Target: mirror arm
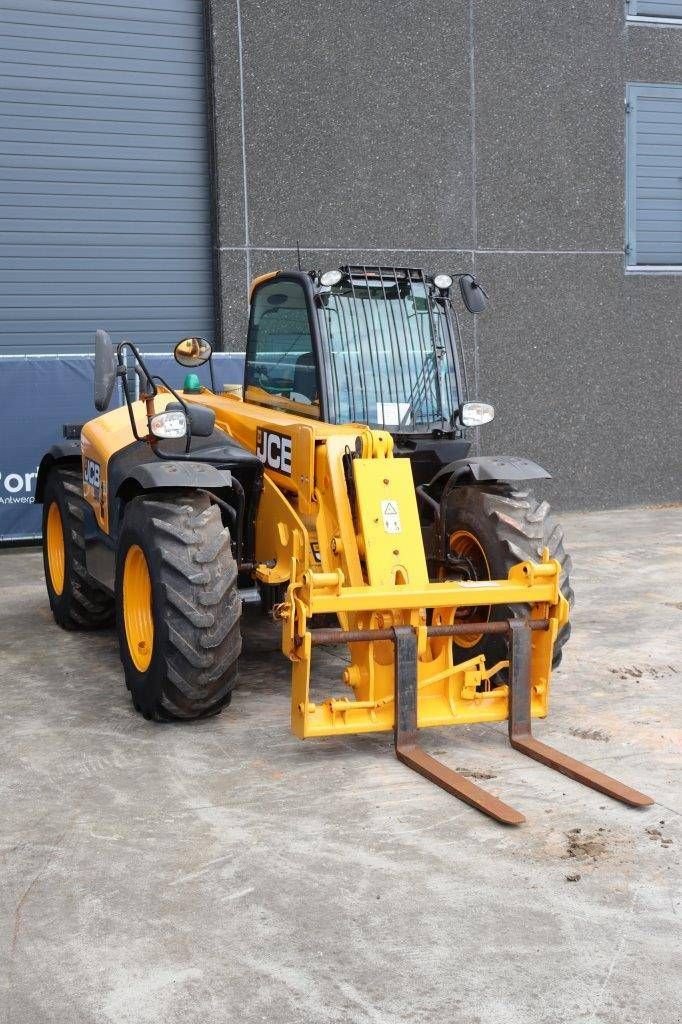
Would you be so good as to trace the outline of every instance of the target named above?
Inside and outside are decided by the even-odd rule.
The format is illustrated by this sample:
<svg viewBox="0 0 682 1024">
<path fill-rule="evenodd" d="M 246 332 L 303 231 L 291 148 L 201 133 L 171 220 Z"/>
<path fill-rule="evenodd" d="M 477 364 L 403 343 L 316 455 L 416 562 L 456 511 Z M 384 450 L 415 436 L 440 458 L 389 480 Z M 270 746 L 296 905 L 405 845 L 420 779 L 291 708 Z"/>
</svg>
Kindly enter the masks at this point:
<svg viewBox="0 0 682 1024">
<path fill-rule="evenodd" d="M 153 382 L 153 378 L 142 358 L 137 348 L 132 341 L 126 339 L 119 344 L 117 348 L 117 354 L 119 361 L 119 366 L 124 365 L 123 358 L 123 353 L 126 348 L 130 350 L 135 360 L 143 372 L 147 382 L 151 389 L 150 393 L 144 397 L 152 398 L 156 397 L 157 390 Z M 144 398 L 141 394 L 139 398 Z"/>
<path fill-rule="evenodd" d="M 117 375 L 120 379 L 126 401 L 133 437 L 138 441 L 147 440 L 155 455 L 161 459 L 170 458 L 159 451 L 156 441 L 150 431 L 146 438 L 140 437 L 135 420 L 127 375 L 128 372 L 124 357 L 124 352 L 126 348 L 130 350 L 137 365 L 136 370 L 139 376 L 140 368 L 150 391 L 140 394 L 140 400 L 145 401 L 148 421 L 154 414 L 154 399 L 158 393 L 155 381 L 157 381 L 173 395 L 182 407 L 187 421 L 187 438 L 185 448 L 185 454 L 189 453 L 191 442 L 191 428 L 190 419 L 186 403 L 175 390 L 171 388 L 163 378 L 151 374 L 135 345 L 130 340 L 124 340 L 117 346 L 117 358 L 118 362 Z"/>
<path fill-rule="evenodd" d="M 138 441 L 146 440 L 139 436 L 136 425 L 135 419 L 132 408 L 132 404 L 127 377 L 127 368 L 119 356 L 119 365 L 117 369 L 117 376 L 120 378 L 125 398 L 132 431 L 134 438 Z"/>
<path fill-rule="evenodd" d="M 117 346 L 117 355 L 119 363 L 119 368 L 124 367 L 124 372 L 127 373 L 123 355 L 125 349 L 130 349 L 134 359 L 143 372 L 150 388 L 149 392 L 145 391 L 139 395 L 139 399 L 145 402 L 148 423 L 154 415 L 154 400 L 157 394 L 157 390 L 152 377 L 137 348 L 132 341 L 125 339 Z M 131 423 L 134 421 L 126 378 L 122 376 Z M 155 451 L 156 440 L 153 436 L 150 428 L 146 440 Z M 136 439 L 140 439 L 135 426 L 133 432 Z"/>
</svg>

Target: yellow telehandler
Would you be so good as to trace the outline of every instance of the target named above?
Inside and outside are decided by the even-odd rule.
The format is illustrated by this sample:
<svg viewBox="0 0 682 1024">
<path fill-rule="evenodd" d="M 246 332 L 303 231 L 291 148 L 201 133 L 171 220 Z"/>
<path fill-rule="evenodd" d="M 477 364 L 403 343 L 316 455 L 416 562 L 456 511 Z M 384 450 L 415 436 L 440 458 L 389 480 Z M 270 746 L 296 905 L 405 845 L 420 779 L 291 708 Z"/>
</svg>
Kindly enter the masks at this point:
<svg viewBox="0 0 682 1024">
<path fill-rule="evenodd" d="M 259 277 L 252 285 L 243 388 L 216 388 L 209 343 L 186 337 L 175 348 L 176 361 L 191 371 L 208 362 L 212 387 L 201 386 L 196 372 L 188 372 L 181 391 L 152 375 L 133 341 L 114 344 L 102 329 L 95 338 L 95 406 L 101 414 L 75 430 L 41 459 L 36 498 L 43 503 L 44 571 L 53 616 L 64 629 L 98 628 L 116 620 L 125 679 L 136 709 L 151 720 L 190 719 L 214 714 L 230 703 L 240 650 L 240 587 L 258 585 L 263 607 L 282 623 L 282 650 L 291 662 L 291 724 L 299 738 L 393 730 L 396 754 L 404 763 L 496 820 L 517 825 L 524 816 L 426 753 L 418 743 L 418 728 L 507 720 L 514 748 L 622 802 L 642 807 L 652 800 L 538 741 L 531 735 L 531 718 L 547 715 L 551 674 L 569 634 L 570 567 L 560 526 L 527 486 L 549 474 L 527 458 L 472 456 L 470 431 L 493 418 L 492 406 L 468 398 L 454 290 L 473 315 L 484 310 L 488 297 L 473 275 L 429 274 L 413 268 L 348 266 L 324 272 L 276 271 Z M 310 678 L 313 647 L 345 643 L 350 657 L 341 675 L 349 696 L 311 700 Z M 126 404 L 107 412 L 117 380 Z"/>
</svg>

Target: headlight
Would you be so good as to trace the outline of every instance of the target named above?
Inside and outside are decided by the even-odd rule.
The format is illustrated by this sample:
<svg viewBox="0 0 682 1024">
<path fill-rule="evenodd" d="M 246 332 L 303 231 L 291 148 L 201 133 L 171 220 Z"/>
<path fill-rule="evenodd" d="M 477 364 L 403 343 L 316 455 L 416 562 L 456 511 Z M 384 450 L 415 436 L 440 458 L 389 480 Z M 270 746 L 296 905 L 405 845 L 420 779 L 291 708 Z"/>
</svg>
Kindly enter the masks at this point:
<svg viewBox="0 0 682 1024">
<path fill-rule="evenodd" d="M 322 274 L 320 278 L 320 282 L 323 287 L 332 287 L 340 283 L 344 274 L 339 270 L 331 270 Z"/>
<path fill-rule="evenodd" d="M 463 404 L 460 408 L 460 421 L 463 426 L 471 427 L 480 426 L 493 420 L 494 416 L 494 407 L 490 404 L 479 402 L 469 402 Z"/>
<path fill-rule="evenodd" d="M 184 411 L 165 411 L 157 414 L 152 417 L 150 421 L 150 430 L 154 437 L 163 439 L 167 439 L 184 437 L 187 432 L 187 421 Z"/>
<path fill-rule="evenodd" d="M 453 282 L 452 277 L 446 274 L 438 274 L 433 278 L 433 282 L 436 288 L 440 290 L 445 291 L 451 287 Z"/>
</svg>

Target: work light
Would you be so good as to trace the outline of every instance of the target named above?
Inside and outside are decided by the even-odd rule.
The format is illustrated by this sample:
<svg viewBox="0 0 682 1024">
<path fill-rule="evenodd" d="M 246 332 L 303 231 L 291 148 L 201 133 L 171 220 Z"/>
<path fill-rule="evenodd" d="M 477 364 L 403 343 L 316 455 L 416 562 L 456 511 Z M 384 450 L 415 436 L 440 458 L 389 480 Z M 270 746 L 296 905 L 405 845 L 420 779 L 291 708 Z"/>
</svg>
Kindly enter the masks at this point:
<svg viewBox="0 0 682 1024">
<path fill-rule="evenodd" d="M 494 416 L 494 407 L 489 404 L 481 402 L 468 402 L 461 405 L 460 410 L 460 421 L 464 427 L 474 427 L 483 425 L 493 420 Z"/>
<path fill-rule="evenodd" d="M 150 418 L 150 430 L 154 437 L 162 439 L 168 439 L 184 437 L 187 431 L 187 420 L 184 412 L 174 410 L 159 413 Z"/>
<path fill-rule="evenodd" d="M 447 291 L 451 287 L 453 282 L 452 277 L 446 274 L 439 274 L 434 277 L 433 282 L 436 288 L 442 291 Z"/>
<path fill-rule="evenodd" d="M 337 270 L 330 270 L 321 275 L 320 282 L 323 287 L 332 287 L 338 284 L 342 279 L 343 275 L 340 270 L 336 269 Z"/>
</svg>

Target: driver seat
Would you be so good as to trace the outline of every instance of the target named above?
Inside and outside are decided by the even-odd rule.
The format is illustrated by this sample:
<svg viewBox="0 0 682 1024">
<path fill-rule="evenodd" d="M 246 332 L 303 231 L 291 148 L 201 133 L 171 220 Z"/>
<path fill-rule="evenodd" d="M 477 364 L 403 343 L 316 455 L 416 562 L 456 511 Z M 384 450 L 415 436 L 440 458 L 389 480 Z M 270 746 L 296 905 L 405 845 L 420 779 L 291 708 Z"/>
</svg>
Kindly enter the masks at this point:
<svg viewBox="0 0 682 1024">
<path fill-rule="evenodd" d="M 316 369 L 314 355 L 312 351 L 300 354 L 297 359 L 295 364 L 292 391 L 305 396 L 312 402 L 317 400 L 317 390 Z"/>
</svg>

